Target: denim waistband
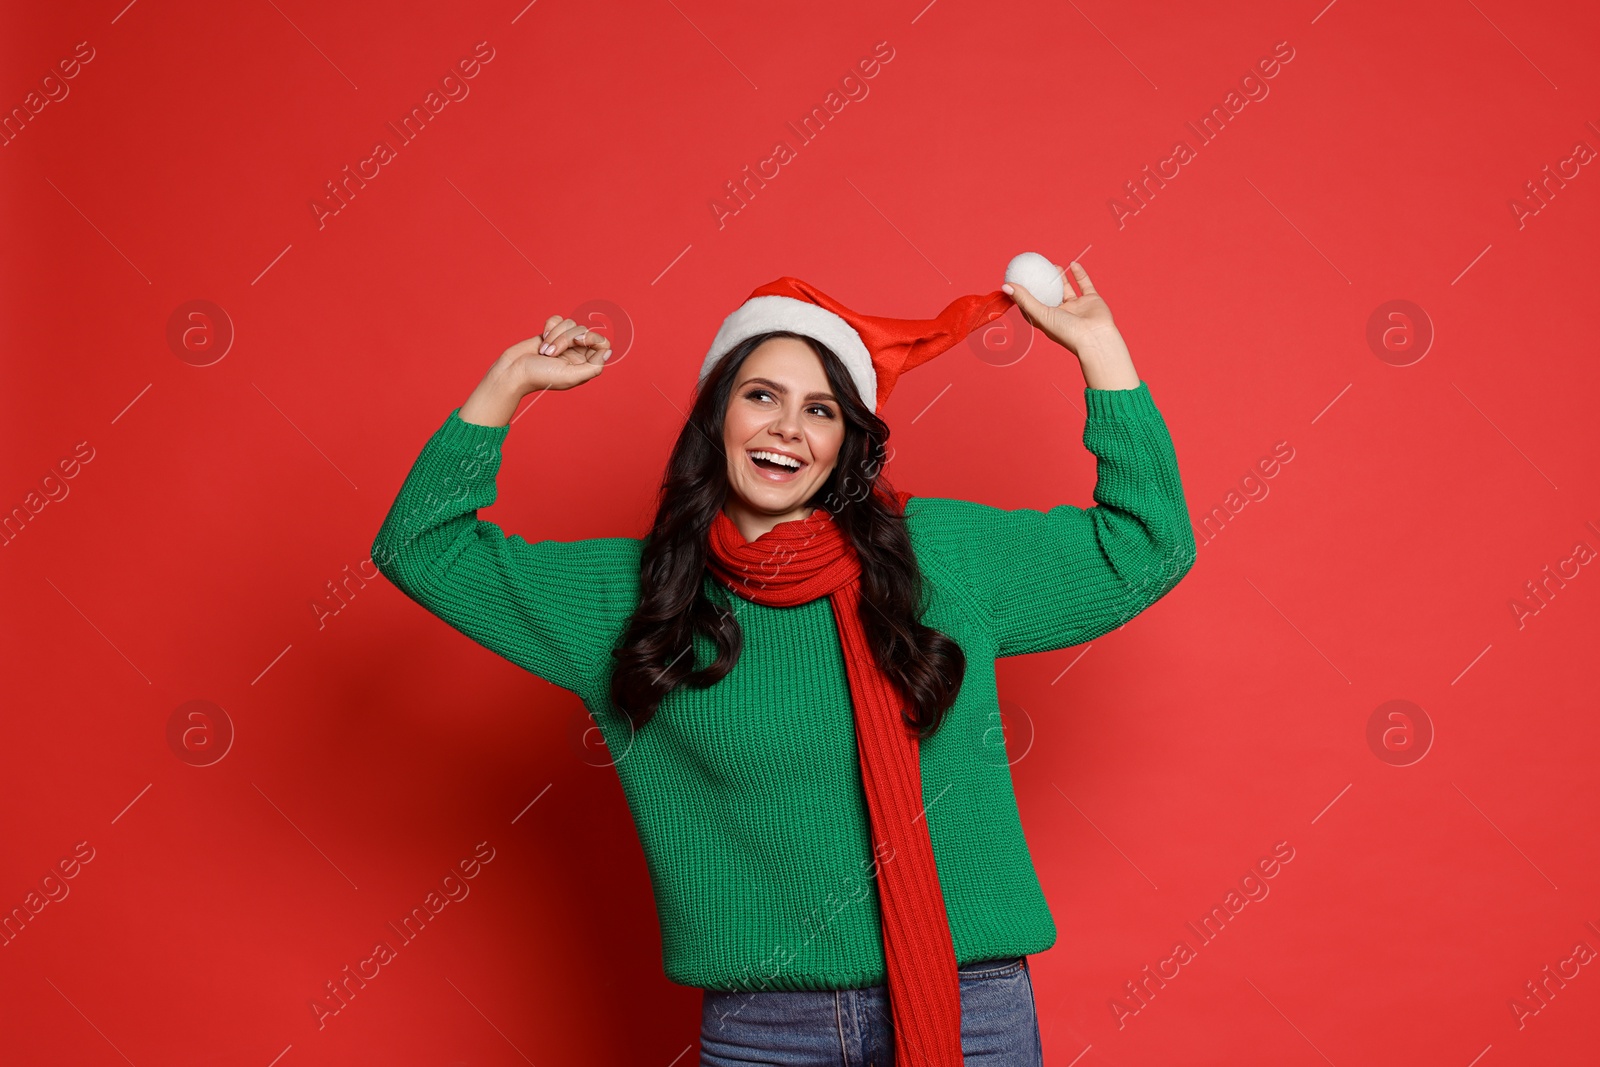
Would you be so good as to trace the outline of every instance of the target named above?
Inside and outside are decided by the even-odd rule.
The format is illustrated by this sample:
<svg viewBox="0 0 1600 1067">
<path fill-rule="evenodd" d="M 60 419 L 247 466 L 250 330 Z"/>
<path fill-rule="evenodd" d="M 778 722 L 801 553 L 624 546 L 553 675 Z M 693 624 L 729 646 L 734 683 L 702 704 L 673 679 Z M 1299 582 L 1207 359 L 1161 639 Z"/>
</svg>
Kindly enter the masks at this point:
<svg viewBox="0 0 1600 1067">
<path fill-rule="evenodd" d="M 1021 956 L 1003 956 L 958 965 L 958 970 L 987 969 L 1015 963 L 1024 958 Z"/>
</svg>

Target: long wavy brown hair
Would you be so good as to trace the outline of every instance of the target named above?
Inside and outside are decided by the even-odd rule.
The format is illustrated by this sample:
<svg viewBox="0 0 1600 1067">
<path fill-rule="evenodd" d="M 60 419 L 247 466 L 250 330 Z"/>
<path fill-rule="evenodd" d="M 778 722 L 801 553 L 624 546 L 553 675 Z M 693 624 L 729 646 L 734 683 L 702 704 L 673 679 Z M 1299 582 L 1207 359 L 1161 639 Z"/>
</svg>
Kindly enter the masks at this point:
<svg viewBox="0 0 1600 1067">
<path fill-rule="evenodd" d="M 926 604 L 924 585 L 904 519 L 882 472 L 890 430 L 865 404 L 839 357 L 816 339 L 788 331 L 772 331 L 743 341 L 720 360 L 702 383 L 667 463 L 653 525 L 644 540 L 640 563 L 640 600 L 613 655 L 610 698 L 639 730 L 653 717 L 663 699 L 677 687 L 707 688 L 726 676 L 736 664 L 742 647 L 742 631 L 730 603 L 731 591 L 707 574 L 709 528 L 730 490 L 723 438 L 724 417 L 740 365 L 764 342 L 777 336 L 805 340 L 820 358 L 845 421 L 845 434 L 834 470 L 806 504 L 828 510 L 861 559 L 861 620 L 879 666 L 907 699 L 903 720 L 925 738 L 935 733 L 959 692 L 967 661 L 957 641 L 919 621 Z M 714 642 L 716 657 L 704 666 L 697 664 L 692 640 L 697 633 Z"/>
</svg>

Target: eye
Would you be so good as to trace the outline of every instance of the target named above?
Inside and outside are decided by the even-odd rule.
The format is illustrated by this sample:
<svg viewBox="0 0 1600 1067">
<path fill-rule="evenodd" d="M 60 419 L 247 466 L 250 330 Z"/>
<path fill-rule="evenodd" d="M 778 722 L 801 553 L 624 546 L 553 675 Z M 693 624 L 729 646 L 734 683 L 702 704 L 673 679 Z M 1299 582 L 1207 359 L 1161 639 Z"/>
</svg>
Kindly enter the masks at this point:
<svg viewBox="0 0 1600 1067">
<path fill-rule="evenodd" d="M 806 410 L 813 412 L 819 412 L 823 418 L 832 419 L 837 418 L 832 408 L 822 403 L 818 403 L 811 406 Z M 772 398 L 772 393 L 768 389 L 761 387 L 754 387 L 743 394 L 746 399 L 755 400 L 759 397 Z"/>
</svg>

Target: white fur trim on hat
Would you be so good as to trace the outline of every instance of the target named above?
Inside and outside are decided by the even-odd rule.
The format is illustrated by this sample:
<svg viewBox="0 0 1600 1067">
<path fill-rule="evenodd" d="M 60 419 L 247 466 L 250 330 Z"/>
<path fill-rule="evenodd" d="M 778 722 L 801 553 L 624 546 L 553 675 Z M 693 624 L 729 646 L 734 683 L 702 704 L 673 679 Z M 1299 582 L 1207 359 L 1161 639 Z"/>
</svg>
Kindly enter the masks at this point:
<svg viewBox="0 0 1600 1067">
<path fill-rule="evenodd" d="M 876 411 L 877 378 L 870 354 L 857 332 L 846 320 L 817 304 L 787 296 L 769 295 L 750 298 L 726 318 L 717 333 L 700 371 L 699 380 L 703 381 L 720 359 L 741 342 L 757 335 L 776 330 L 786 330 L 810 337 L 824 344 L 842 360 L 868 409 Z"/>
</svg>

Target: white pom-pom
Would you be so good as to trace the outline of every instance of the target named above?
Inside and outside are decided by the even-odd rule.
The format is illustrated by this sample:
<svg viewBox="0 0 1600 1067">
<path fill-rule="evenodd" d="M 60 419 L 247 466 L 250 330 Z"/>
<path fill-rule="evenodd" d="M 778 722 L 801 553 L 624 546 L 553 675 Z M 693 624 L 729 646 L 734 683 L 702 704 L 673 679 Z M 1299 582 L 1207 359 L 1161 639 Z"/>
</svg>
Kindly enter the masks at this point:
<svg viewBox="0 0 1600 1067">
<path fill-rule="evenodd" d="M 1014 257 L 1009 263 L 1005 272 L 1005 281 L 1025 288 L 1041 303 L 1051 307 L 1061 305 L 1065 294 L 1064 276 L 1046 256 L 1032 252 L 1025 252 Z"/>
</svg>

